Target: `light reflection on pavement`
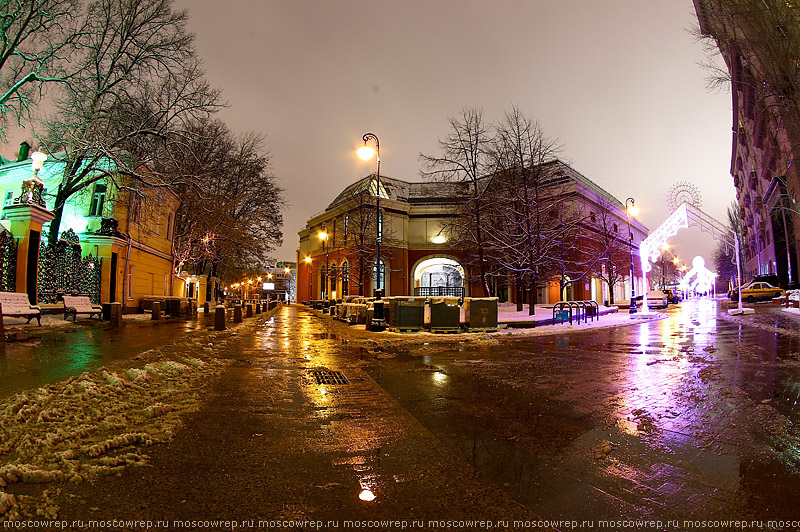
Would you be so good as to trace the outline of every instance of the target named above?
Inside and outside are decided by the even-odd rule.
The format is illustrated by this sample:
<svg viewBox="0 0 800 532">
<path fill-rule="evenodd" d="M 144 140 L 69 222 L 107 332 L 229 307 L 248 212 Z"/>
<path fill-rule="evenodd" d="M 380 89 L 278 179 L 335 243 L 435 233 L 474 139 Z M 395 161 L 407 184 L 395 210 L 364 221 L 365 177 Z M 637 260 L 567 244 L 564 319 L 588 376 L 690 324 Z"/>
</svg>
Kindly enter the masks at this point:
<svg viewBox="0 0 800 532">
<path fill-rule="evenodd" d="M 663 518 L 745 516 L 800 516 L 796 501 L 800 496 L 800 415 L 796 406 L 800 369 L 797 337 L 776 334 L 774 327 L 796 331 L 794 320 L 767 306 L 759 306 L 757 319 L 768 326 L 759 329 L 716 318 L 720 302 L 698 298 L 668 310 L 669 318 L 622 327 L 517 339 L 500 338 L 500 344 L 491 348 L 466 346 L 435 351 L 413 347 L 399 350 L 397 359 L 384 361 L 367 371 L 431 431 L 458 450 L 486 476 L 503 487 L 524 504 L 545 518 L 659 516 Z M 444 372 L 421 375 L 413 370 L 421 364 L 441 367 Z"/>
</svg>

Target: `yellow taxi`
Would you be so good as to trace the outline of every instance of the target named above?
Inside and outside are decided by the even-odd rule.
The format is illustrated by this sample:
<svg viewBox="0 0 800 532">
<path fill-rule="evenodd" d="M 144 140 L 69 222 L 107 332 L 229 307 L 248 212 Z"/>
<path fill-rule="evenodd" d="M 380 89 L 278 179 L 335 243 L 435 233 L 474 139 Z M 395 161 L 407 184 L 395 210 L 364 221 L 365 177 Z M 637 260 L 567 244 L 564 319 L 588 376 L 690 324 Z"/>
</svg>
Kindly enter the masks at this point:
<svg viewBox="0 0 800 532">
<path fill-rule="evenodd" d="M 776 287 L 766 282 L 752 282 L 743 286 L 741 293 L 741 297 L 743 301 L 752 302 L 759 300 L 769 300 L 775 297 L 779 297 L 784 295 L 784 290 L 778 287 Z M 731 299 L 738 300 L 738 292 L 734 290 L 731 294 Z"/>
</svg>

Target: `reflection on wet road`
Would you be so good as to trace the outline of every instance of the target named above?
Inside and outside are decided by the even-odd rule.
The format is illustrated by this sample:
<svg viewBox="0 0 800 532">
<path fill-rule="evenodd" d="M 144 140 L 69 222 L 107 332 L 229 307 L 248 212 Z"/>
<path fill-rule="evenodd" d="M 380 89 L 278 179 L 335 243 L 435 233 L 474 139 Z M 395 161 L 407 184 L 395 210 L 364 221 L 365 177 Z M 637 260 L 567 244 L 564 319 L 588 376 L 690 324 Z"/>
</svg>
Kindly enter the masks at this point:
<svg viewBox="0 0 800 532">
<path fill-rule="evenodd" d="M 420 422 L 474 465 L 482 476 L 501 486 L 526 506 L 546 518 L 604 518 L 646 516 L 674 519 L 690 516 L 755 518 L 800 516 L 795 502 L 800 496 L 800 411 L 797 407 L 800 378 L 798 322 L 772 308 L 760 307 L 757 320 L 769 326 L 757 329 L 717 318 L 717 302 L 693 299 L 670 311 L 668 320 L 570 334 L 501 340 L 499 347 L 461 345 L 445 350 L 429 347 L 400 349 L 397 357 L 371 365 L 366 371 Z M 789 334 L 776 334 L 775 326 Z"/>
<path fill-rule="evenodd" d="M 143 324 L 129 323 L 119 329 L 106 325 L 95 325 L 77 328 L 72 327 L 41 333 L 41 337 L 33 337 L 27 341 L 6 344 L 0 354 L 0 399 L 20 391 L 34 388 L 95 369 L 113 360 L 127 359 L 147 350 L 169 343 L 185 336 L 187 332 L 199 326 L 197 320 L 154 324 L 147 322 Z M 31 335 L 37 335 L 38 331 L 31 328 Z"/>
</svg>

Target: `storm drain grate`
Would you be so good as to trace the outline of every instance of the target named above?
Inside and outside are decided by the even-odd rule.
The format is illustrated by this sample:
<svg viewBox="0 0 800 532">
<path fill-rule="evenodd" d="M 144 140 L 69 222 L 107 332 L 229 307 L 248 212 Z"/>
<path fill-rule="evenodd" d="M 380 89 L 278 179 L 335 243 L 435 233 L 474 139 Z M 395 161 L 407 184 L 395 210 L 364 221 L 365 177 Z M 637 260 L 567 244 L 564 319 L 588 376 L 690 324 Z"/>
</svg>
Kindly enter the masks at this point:
<svg viewBox="0 0 800 532">
<path fill-rule="evenodd" d="M 346 385 L 350 383 L 341 371 L 318 370 L 313 372 L 317 384 L 336 385 Z"/>
</svg>

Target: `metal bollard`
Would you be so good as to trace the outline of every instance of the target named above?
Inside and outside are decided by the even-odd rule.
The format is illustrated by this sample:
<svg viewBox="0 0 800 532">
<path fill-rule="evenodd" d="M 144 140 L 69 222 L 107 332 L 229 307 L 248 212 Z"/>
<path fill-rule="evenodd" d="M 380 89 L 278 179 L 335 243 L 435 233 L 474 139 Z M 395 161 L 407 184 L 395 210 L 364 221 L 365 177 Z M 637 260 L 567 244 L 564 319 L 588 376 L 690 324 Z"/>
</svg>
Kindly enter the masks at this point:
<svg viewBox="0 0 800 532">
<path fill-rule="evenodd" d="M 247 304 L 246 308 L 246 312 L 245 317 L 250 318 L 254 317 L 253 316 L 253 304 Z"/>
<path fill-rule="evenodd" d="M 259 302 L 260 303 L 256 303 L 255 308 L 255 314 L 259 314 L 262 312 L 261 309 L 261 303 Z"/>
<path fill-rule="evenodd" d="M 109 320 L 111 324 L 118 327 L 122 325 L 122 304 L 119 302 L 110 303 L 110 307 Z"/>
<path fill-rule="evenodd" d="M 224 305 L 219 305 L 215 307 L 215 325 L 214 330 L 226 330 L 225 318 L 226 320 L 226 311 Z"/>
<path fill-rule="evenodd" d="M 152 304 L 152 314 L 151 319 L 154 320 L 160 320 L 161 318 L 161 313 L 160 302 L 158 301 L 153 301 Z"/>
<path fill-rule="evenodd" d="M 234 323 L 242 323 L 243 319 L 242 314 L 242 308 L 241 304 L 238 304 L 234 306 L 234 320 L 233 318 Z"/>
<path fill-rule="evenodd" d="M 203 304 L 203 308 L 205 316 L 208 317 L 208 316 L 210 312 L 210 307 L 208 302 L 206 302 Z"/>
</svg>

